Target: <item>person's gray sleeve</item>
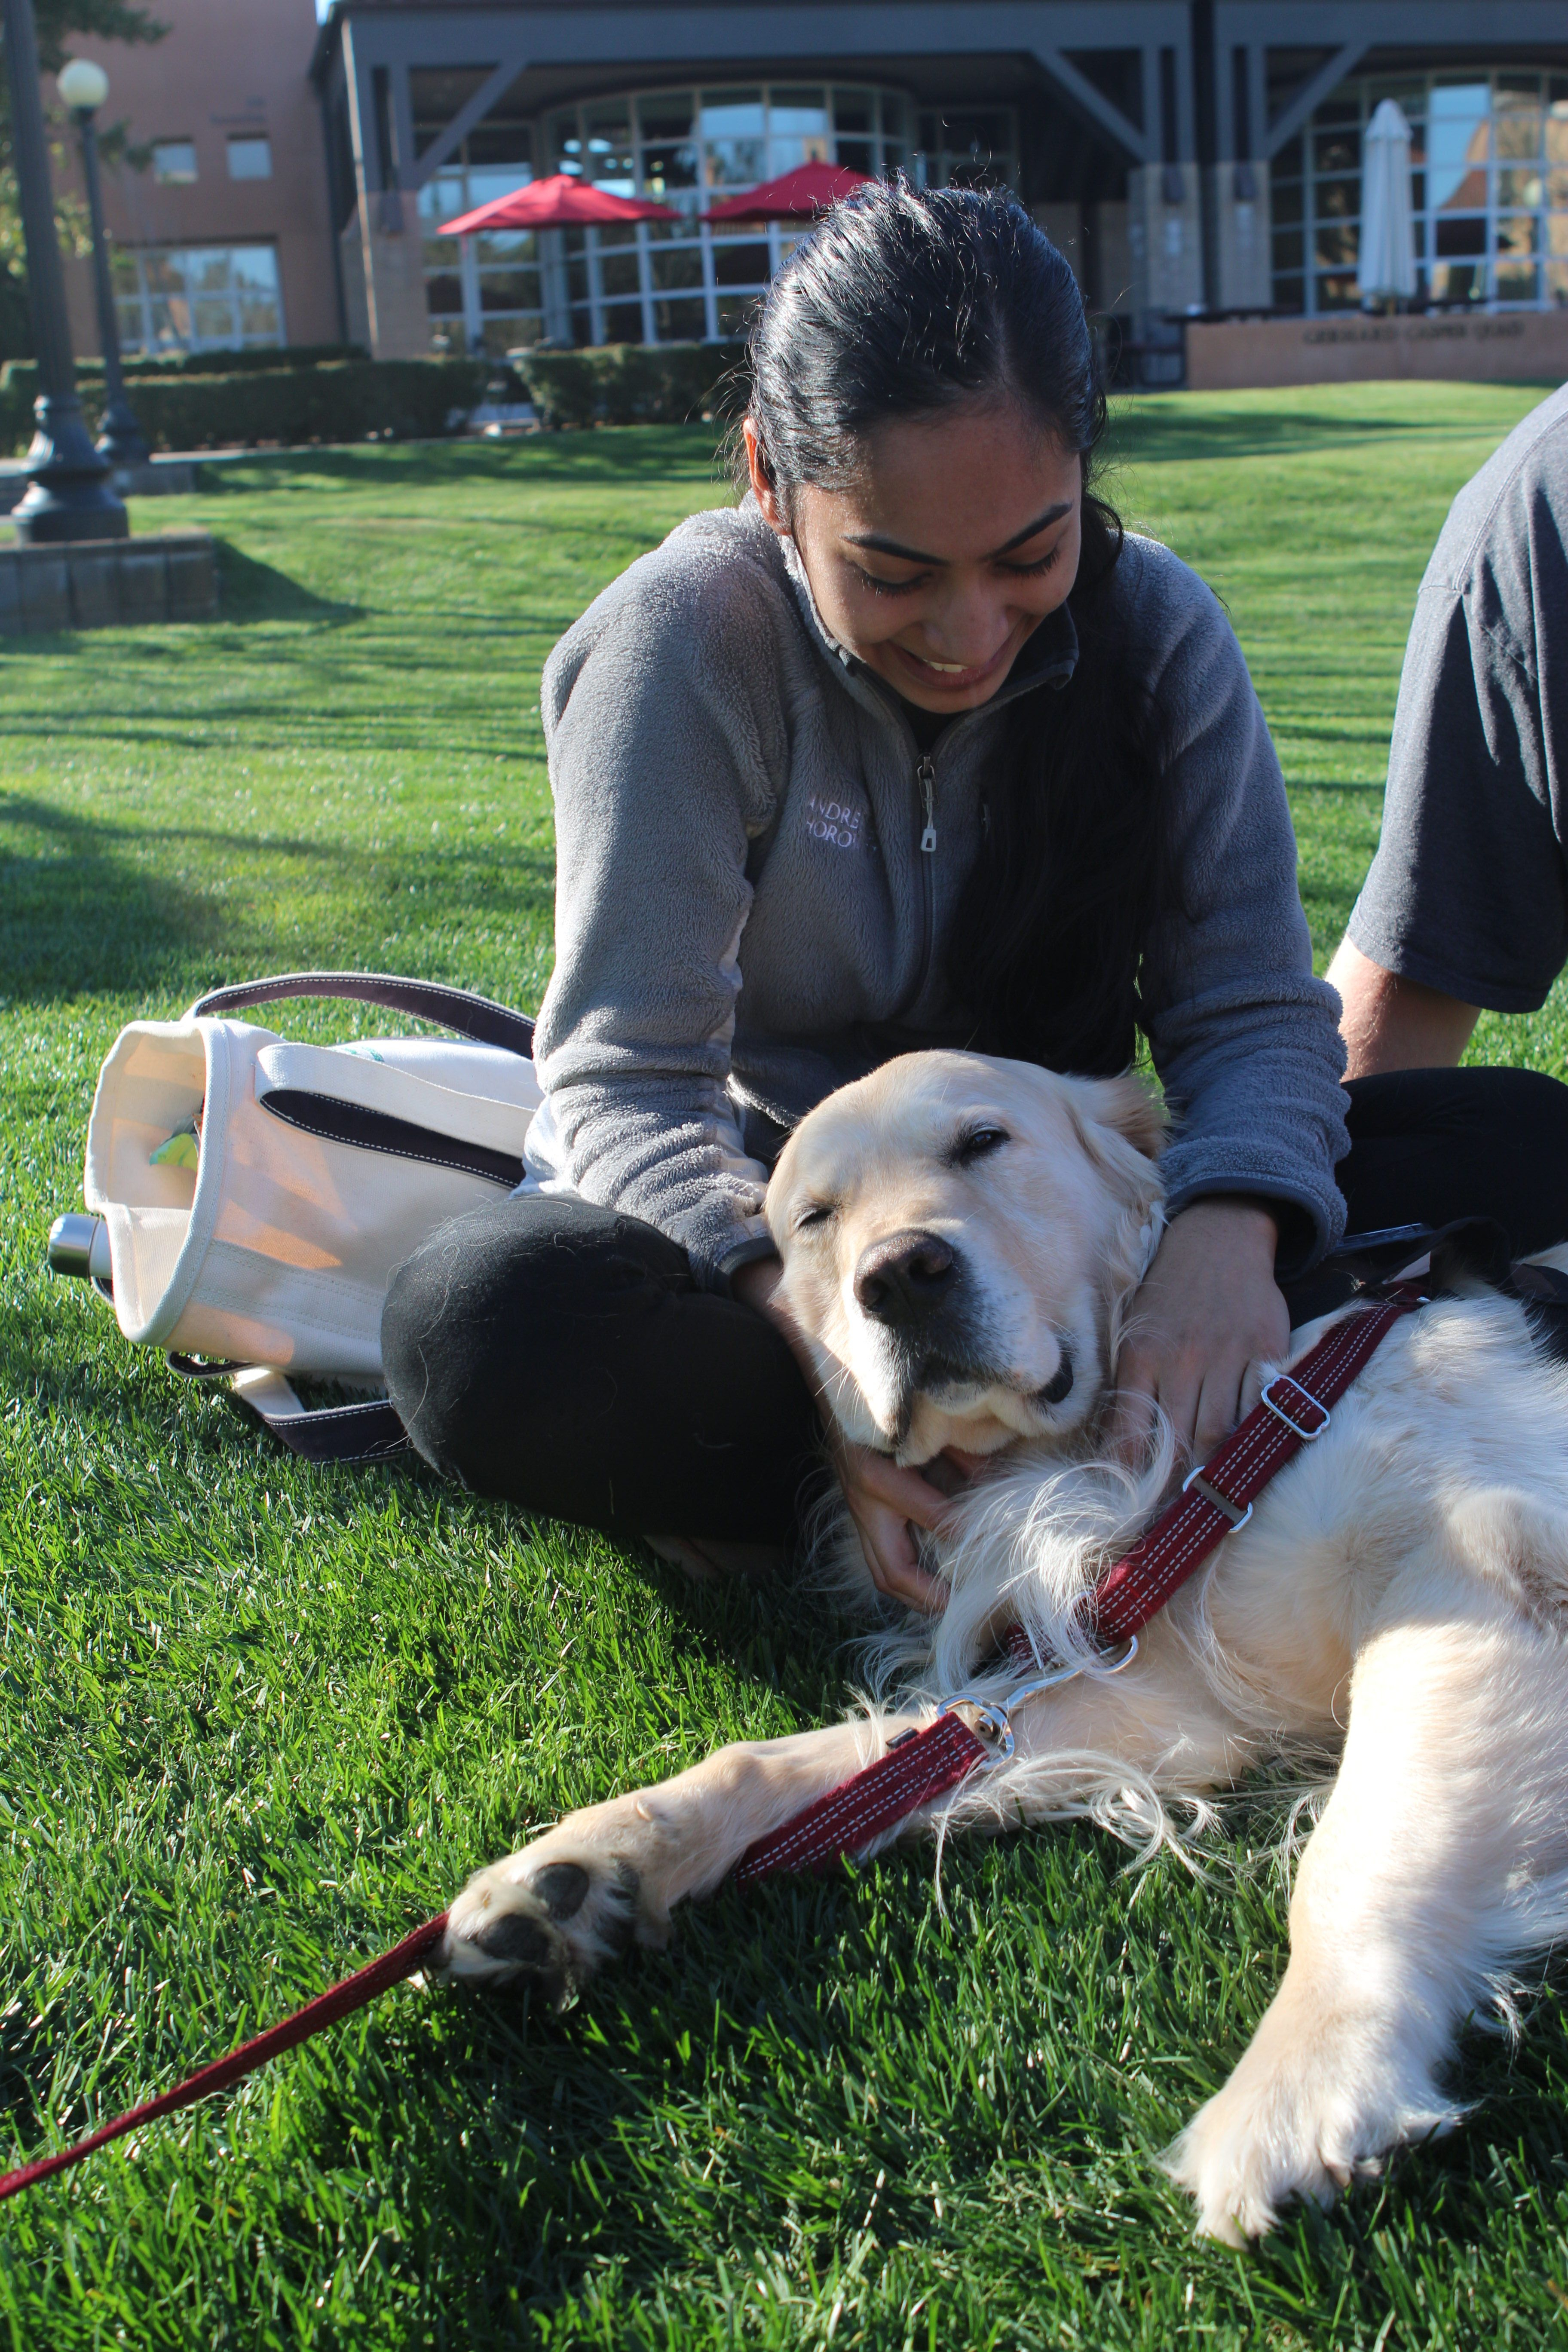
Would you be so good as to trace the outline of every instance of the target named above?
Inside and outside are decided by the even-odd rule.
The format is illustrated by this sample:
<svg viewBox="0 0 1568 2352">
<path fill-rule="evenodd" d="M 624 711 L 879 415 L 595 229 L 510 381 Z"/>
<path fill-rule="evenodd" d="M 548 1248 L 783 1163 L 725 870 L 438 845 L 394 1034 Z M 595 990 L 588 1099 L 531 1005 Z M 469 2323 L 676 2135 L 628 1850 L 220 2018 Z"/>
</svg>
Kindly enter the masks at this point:
<svg viewBox="0 0 1568 2352">
<path fill-rule="evenodd" d="M 784 757 L 783 719 L 758 683 L 774 673 L 756 642 L 766 614 L 747 615 L 745 597 L 661 565 L 656 556 L 633 568 L 564 638 L 545 669 L 544 705 L 557 831 L 556 964 L 536 1032 L 535 1055 L 567 1181 L 585 1199 L 638 1216 L 685 1245 L 700 1282 L 723 1290 L 734 1267 L 772 1249 L 761 1212 L 768 1171 L 746 1154 L 727 1089 L 740 974 L 736 953 L 752 897 L 745 874 L 749 841 L 768 825 Z"/>
<path fill-rule="evenodd" d="M 1239 646 L 1218 603 L 1192 575 L 1153 686 L 1167 730 L 1167 789 L 1173 793 L 1174 869 L 1182 907 L 1161 923 L 1143 972 L 1143 1025 L 1177 1129 L 1163 1162 L 1171 1214 L 1205 1195 L 1244 1193 L 1264 1197 L 1282 1209 L 1279 1266 L 1283 1277 L 1301 1273 L 1340 1237 L 1345 1212 L 1333 1171 L 1348 1149 L 1337 993 L 1312 975 L 1310 940 L 1297 886 L 1296 847 L 1281 771 Z"/>
<path fill-rule="evenodd" d="M 1379 846 L 1347 928 L 1352 942 L 1375 964 L 1473 1005 L 1512 1014 L 1539 1008 L 1568 956 L 1568 877 L 1553 823 L 1552 787 L 1533 639 L 1540 620 L 1528 580 L 1517 583 L 1489 562 L 1465 591 L 1442 579 L 1423 586 L 1406 650 L 1397 704 Z"/>
</svg>

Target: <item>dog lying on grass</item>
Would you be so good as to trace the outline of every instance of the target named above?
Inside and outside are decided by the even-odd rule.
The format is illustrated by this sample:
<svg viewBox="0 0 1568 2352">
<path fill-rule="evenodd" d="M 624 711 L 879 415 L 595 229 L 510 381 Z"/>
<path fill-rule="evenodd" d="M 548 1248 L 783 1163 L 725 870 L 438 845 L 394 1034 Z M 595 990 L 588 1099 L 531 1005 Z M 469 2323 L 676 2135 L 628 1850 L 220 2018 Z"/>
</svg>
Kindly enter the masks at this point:
<svg viewBox="0 0 1568 2352">
<path fill-rule="evenodd" d="M 471 1880 L 454 1904 L 443 1963 L 454 1975 L 581 1982 L 633 1939 L 661 1944 L 676 1904 L 717 1889 L 748 1845 L 847 1777 L 958 1690 L 1006 1693 L 996 1643 L 1013 1621 L 1084 1672 L 1018 1709 L 1016 1753 L 902 1828 L 997 1828 L 1089 1814 L 1145 1843 L 1261 1762 L 1285 1758 L 1338 1776 L 1299 1864 L 1285 1979 L 1239 2065 L 1168 2152 L 1168 2168 L 1195 2196 L 1202 2230 L 1233 2241 L 1267 2231 L 1292 2195 L 1324 2201 L 1396 2146 L 1451 2128 L 1462 2112 L 1442 2083 L 1465 2018 L 1504 1990 L 1510 1967 L 1568 1924 L 1568 1373 L 1539 1349 L 1522 1306 L 1480 1286 L 1402 1319 L 1333 1412 L 1332 1426 L 1282 1470 L 1237 1531 L 1146 1628 L 1135 1660 L 1120 1673 L 1085 1651 L 1078 1604 L 1169 1496 L 1177 1467 L 1168 1436 L 1136 1475 L 1097 1452 L 1124 1318 L 1160 1228 L 1160 1114 L 1139 1082 L 1065 1079 L 1017 1063 L 942 1052 L 901 1058 L 819 1106 L 787 1144 L 770 1186 L 766 1213 L 785 1269 L 780 1294 L 817 1368 L 824 1402 L 849 1437 L 923 1465 L 949 1447 L 985 1460 L 925 1556 L 950 1588 L 945 1614 L 884 1635 L 880 1661 L 897 1697 L 839 1726 L 726 1749 L 660 1786 L 585 1810 Z M 1298 1357 L 1326 1325 L 1294 1335 Z"/>
</svg>

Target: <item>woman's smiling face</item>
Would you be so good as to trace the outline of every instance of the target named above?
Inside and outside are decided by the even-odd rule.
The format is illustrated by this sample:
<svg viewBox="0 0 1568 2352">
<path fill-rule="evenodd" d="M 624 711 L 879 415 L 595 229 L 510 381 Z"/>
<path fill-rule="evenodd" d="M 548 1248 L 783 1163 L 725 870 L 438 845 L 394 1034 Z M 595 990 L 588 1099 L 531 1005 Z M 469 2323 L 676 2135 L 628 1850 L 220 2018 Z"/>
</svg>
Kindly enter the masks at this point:
<svg viewBox="0 0 1568 2352">
<path fill-rule="evenodd" d="M 910 702 L 931 712 L 953 715 L 984 704 L 1003 686 L 1026 640 L 1072 590 L 1079 558 L 1083 467 L 1014 403 L 974 399 L 935 416 L 889 421 L 868 436 L 860 476 L 852 487 L 830 489 L 803 485 L 793 493 L 788 520 L 759 466 L 756 432 L 749 418 L 745 428 L 752 486 L 765 518 L 778 532 L 794 538 L 823 621 L 832 635 Z"/>
</svg>

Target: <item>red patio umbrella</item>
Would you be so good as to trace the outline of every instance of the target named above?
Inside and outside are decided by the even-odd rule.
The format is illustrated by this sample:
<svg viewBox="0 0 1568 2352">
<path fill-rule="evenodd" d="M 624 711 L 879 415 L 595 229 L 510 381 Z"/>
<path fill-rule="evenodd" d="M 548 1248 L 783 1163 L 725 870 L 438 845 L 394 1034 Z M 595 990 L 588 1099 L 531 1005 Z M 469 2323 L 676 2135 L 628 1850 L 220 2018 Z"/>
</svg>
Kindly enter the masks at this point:
<svg viewBox="0 0 1568 2352">
<path fill-rule="evenodd" d="M 616 225 L 646 220 L 674 220 L 682 217 L 668 207 L 649 200 L 624 198 L 563 173 L 528 184 L 438 227 L 438 236 L 465 236 L 504 230 L 535 230 L 567 226 Z"/>
<path fill-rule="evenodd" d="M 813 160 L 737 197 L 710 207 L 706 218 L 712 224 L 809 220 L 869 182 L 869 175 L 850 168 Z"/>
</svg>

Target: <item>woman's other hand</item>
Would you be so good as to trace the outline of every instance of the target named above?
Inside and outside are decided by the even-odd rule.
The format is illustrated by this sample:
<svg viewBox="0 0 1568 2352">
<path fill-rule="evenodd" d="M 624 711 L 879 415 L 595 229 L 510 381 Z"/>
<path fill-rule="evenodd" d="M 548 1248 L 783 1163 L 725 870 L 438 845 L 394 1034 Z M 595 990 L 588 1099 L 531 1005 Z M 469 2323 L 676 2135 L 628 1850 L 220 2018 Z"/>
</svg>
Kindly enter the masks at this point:
<svg viewBox="0 0 1568 2352">
<path fill-rule="evenodd" d="M 1147 1444 L 1156 1402 L 1168 1417 L 1178 1442 L 1197 1464 L 1206 1460 L 1258 1398 L 1262 1361 L 1281 1361 L 1289 1349 L 1289 1314 L 1274 1277 L 1278 1223 L 1263 1203 L 1241 1198 L 1215 1197 L 1191 1204 L 1172 1221 L 1135 1299 L 1117 1369 L 1117 1399 L 1110 1433 L 1118 1452 L 1134 1459 Z"/>
<path fill-rule="evenodd" d="M 939 1614 L 946 1603 L 946 1587 L 920 1564 L 912 1527 L 938 1533 L 946 1520 L 947 1498 L 918 1471 L 900 1467 L 891 1457 L 847 1441 L 824 1405 L 827 1447 L 877 1590 L 928 1614 Z M 813 1392 L 822 1402 L 816 1371 L 793 1324 L 775 1301 L 783 1266 L 772 1256 L 743 1266 L 731 1277 L 732 1295 L 773 1320 L 791 1347 Z"/>
</svg>

